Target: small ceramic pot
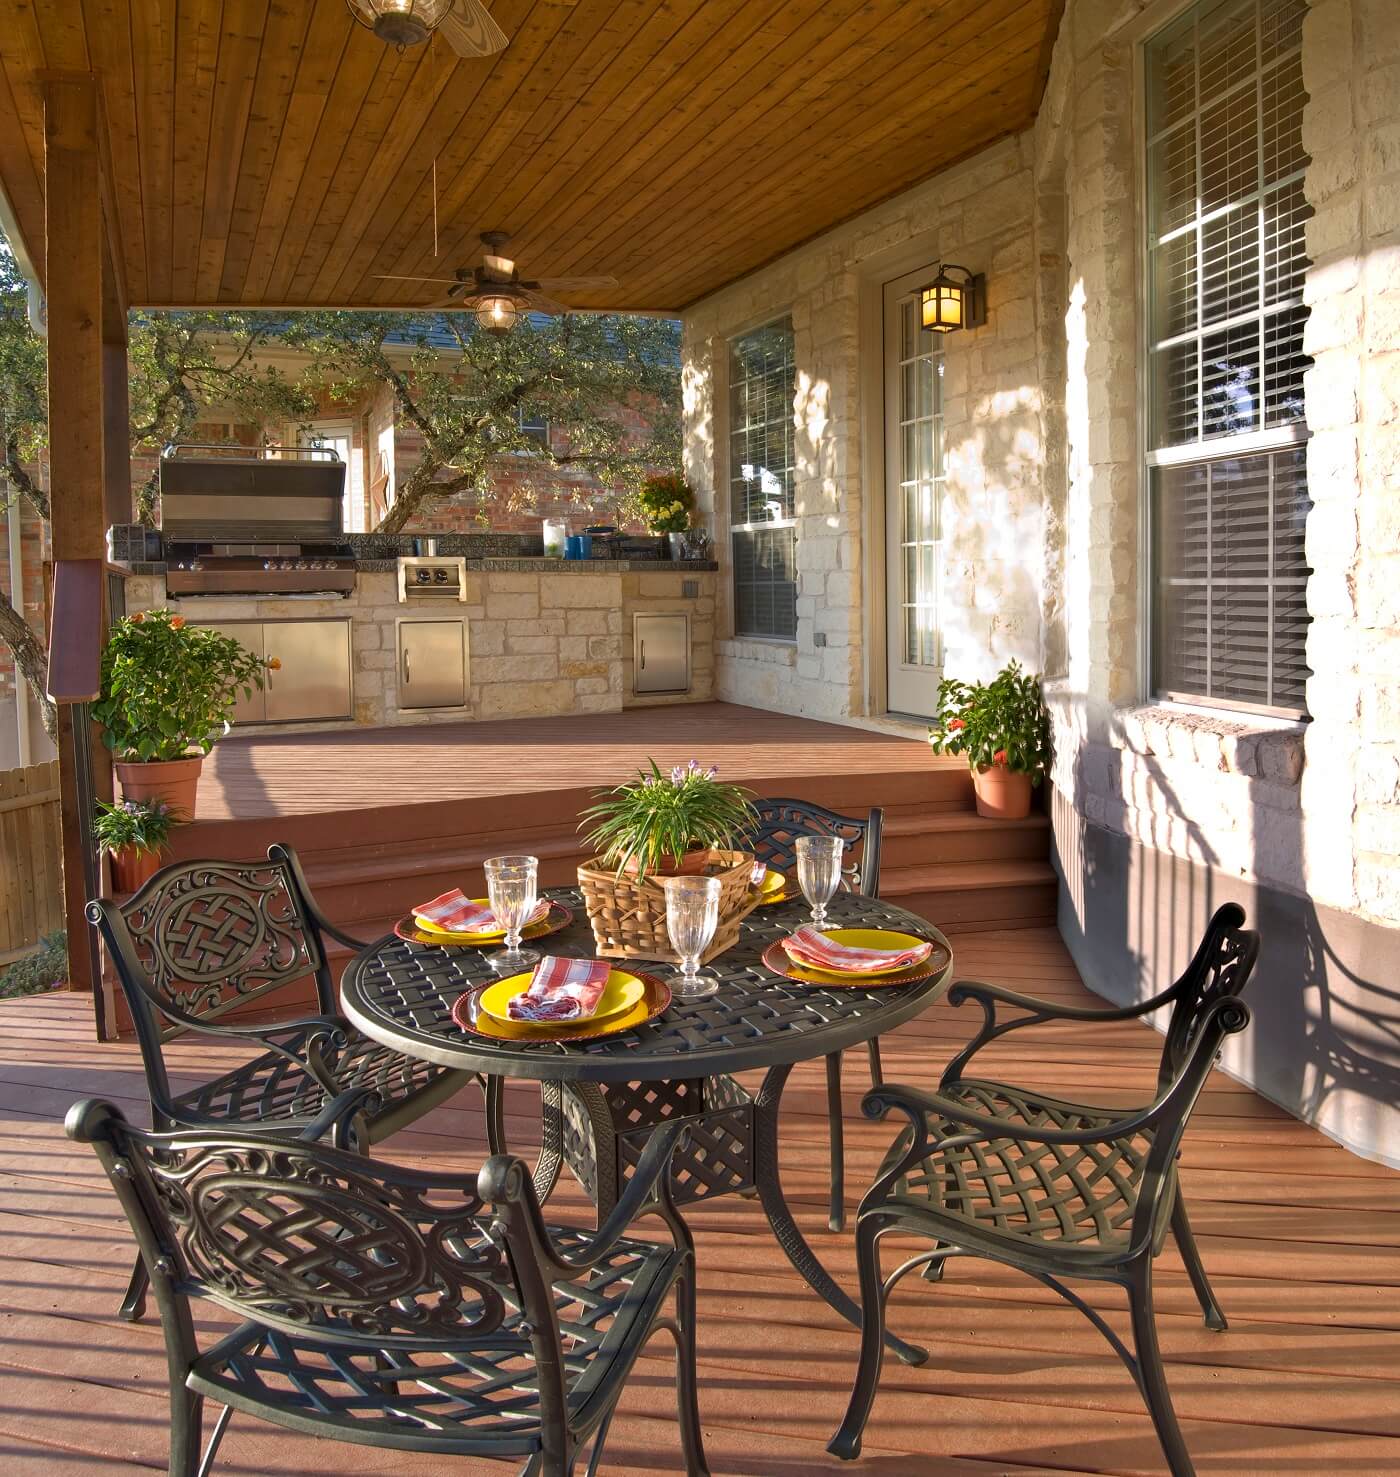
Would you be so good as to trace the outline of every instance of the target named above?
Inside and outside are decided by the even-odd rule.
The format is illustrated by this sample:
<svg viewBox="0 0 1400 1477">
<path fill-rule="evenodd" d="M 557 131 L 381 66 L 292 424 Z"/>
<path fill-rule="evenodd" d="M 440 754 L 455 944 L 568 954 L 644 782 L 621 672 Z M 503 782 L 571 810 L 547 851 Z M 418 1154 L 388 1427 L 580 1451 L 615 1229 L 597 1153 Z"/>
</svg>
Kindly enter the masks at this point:
<svg viewBox="0 0 1400 1477">
<path fill-rule="evenodd" d="M 168 805 L 177 821 L 187 821 L 195 817 L 197 786 L 204 759 L 200 754 L 176 760 L 143 762 L 119 761 L 113 766 L 121 784 L 124 798 L 132 800 L 161 801 Z"/>
<path fill-rule="evenodd" d="M 134 893 L 160 869 L 160 852 L 139 850 L 131 845 L 109 852 L 113 890 L 118 893 Z"/>
<path fill-rule="evenodd" d="M 1009 819 L 1023 819 L 1029 815 L 1032 793 L 1032 777 L 1029 773 L 1013 771 L 1000 764 L 982 768 L 971 766 L 977 814 L 986 818 Z"/>
</svg>

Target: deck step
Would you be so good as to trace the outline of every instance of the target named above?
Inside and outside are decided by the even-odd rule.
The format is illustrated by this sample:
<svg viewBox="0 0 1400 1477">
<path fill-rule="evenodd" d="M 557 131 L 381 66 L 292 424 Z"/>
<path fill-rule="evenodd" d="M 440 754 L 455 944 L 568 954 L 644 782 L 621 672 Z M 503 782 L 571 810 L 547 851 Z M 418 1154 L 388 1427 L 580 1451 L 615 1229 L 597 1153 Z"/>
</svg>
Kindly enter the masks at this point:
<svg viewBox="0 0 1400 1477">
<path fill-rule="evenodd" d="M 1022 820 L 999 820 L 980 817 L 971 809 L 945 812 L 886 813 L 883 830 L 882 868 L 886 870 L 908 866 L 1003 860 L 1043 861 L 1048 854 L 1049 817 L 1040 811 Z"/>
<path fill-rule="evenodd" d="M 882 868 L 881 896 L 929 920 L 946 932 L 1050 924 L 1055 922 L 1059 881 L 1048 860 L 1035 861 L 1021 859 Z"/>
</svg>

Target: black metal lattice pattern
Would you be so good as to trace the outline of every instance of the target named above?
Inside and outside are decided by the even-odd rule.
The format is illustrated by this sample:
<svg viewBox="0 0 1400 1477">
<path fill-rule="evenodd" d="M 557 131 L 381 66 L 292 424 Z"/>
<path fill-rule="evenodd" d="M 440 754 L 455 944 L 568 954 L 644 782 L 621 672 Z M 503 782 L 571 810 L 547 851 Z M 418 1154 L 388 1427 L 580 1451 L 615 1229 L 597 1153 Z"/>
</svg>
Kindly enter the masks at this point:
<svg viewBox="0 0 1400 1477">
<path fill-rule="evenodd" d="M 942 995 L 952 963 L 924 980 L 902 986 L 876 988 L 811 986 L 773 975 L 759 962 L 763 949 L 806 917 L 805 906 L 791 904 L 751 914 L 742 924 L 738 944 L 710 963 L 721 983 L 717 993 L 699 1000 L 677 1000 L 659 1017 L 645 1025 L 593 1040 L 566 1044 L 547 1041 L 493 1042 L 466 1034 L 451 1019 L 452 1004 L 466 989 L 495 977 L 485 955 L 472 949 L 427 948 L 388 937 L 356 957 L 342 979 L 342 1000 L 348 1016 L 369 1035 L 404 1052 L 473 1072 L 555 1081 L 640 1082 L 708 1077 L 816 1058 L 872 1038 L 914 1016 Z M 831 901 L 830 918 L 918 933 L 947 948 L 946 941 L 926 920 L 880 900 L 842 893 Z M 550 952 L 571 957 L 592 957 L 593 939 L 576 890 L 559 888 L 549 893 L 576 909 L 576 922 L 549 940 Z"/>
<path fill-rule="evenodd" d="M 846 843 L 848 857 L 852 848 L 859 848 L 859 854 L 843 871 L 843 888 L 874 897 L 879 891 L 880 812 L 874 811 L 872 820 L 844 816 L 811 802 L 788 799 L 761 799 L 755 803 L 759 819 L 749 839 L 750 850 L 772 868 L 796 877 L 796 841 L 804 835 L 838 836 Z"/>
<path fill-rule="evenodd" d="M 285 867 L 276 863 L 227 864 L 203 861 L 164 869 L 121 910 L 137 956 L 157 1001 L 189 1016 L 217 1016 L 230 1007 L 312 974 L 321 962 Z"/>
<path fill-rule="evenodd" d="M 276 1053 L 265 1053 L 175 1098 L 176 1118 L 182 1119 L 181 1108 L 201 1116 L 246 1123 L 315 1116 L 327 1102 L 326 1090 L 302 1065 Z M 322 1050 L 321 1061 L 336 1085 L 336 1094 L 356 1088 L 372 1089 L 381 1108 L 400 1103 L 437 1082 L 442 1069 L 374 1042 L 358 1033 L 350 1032 L 344 1048 Z M 264 1034 L 299 1056 L 303 1054 L 307 1028 L 295 1026 L 284 1032 L 272 1027 Z"/>
<path fill-rule="evenodd" d="M 1002 1235 L 1069 1245 L 1087 1243 L 1106 1249 L 1126 1246 L 1153 1140 L 1151 1132 L 1085 1144 L 1055 1144 L 977 1134 L 955 1120 L 925 1116 L 930 1151 L 892 1186 L 889 1198 L 938 1210 Z M 964 1079 L 941 1088 L 939 1093 L 965 1108 L 1021 1128 L 1090 1131 L 1115 1122 L 1121 1115 L 1033 1095 L 995 1082 Z M 913 1129 L 905 1129 L 886 1156 L 880 1175 L 892 1170 L 910 1150 Z"/>
</svg>

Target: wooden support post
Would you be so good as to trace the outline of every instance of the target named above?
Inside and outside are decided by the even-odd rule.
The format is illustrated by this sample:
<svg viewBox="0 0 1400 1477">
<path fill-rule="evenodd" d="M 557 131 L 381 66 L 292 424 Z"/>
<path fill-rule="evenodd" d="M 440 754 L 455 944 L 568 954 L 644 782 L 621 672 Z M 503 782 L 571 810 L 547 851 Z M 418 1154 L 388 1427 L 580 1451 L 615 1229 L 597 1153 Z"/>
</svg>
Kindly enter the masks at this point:
<svg viewBox="0 0 1400 1477">
<path fill-rule="evenodd" d="M 103 320 L 102 335 L 103 435 L 105 471 L 105 526 L 128 523 L 132 518 L 131 468 L 129 441 L 128 330 L 127 307 L 121 284 L 122 279 L 114 261 L 116 223 L 108 219 L 103 256 Z"/>
<path fill-rule="evenodd" d="M 91 76 L 45 80 L 44 89 L 49 448 L 52 543 L 55 561 L 104 561 L 106 519 L 103 392 L 103 259 L 107 246 L 102 204 L 97 88 Z M 103 761 L 105 750 L 92 755 L 86 705 L 60 704 L 58 721 L 64 901 L 71 988 L 93 991 L 101 976 L 95 937 L 83 913 L 94 875 L 90 808 L 92 801 L 91 760 Z M 99 595 L 99 610 L 80 628 L 53 629 L 50 642 L 76 643 L 79 668 L 88 666 L 105 636 L 105 612 Z"/>
</svg>

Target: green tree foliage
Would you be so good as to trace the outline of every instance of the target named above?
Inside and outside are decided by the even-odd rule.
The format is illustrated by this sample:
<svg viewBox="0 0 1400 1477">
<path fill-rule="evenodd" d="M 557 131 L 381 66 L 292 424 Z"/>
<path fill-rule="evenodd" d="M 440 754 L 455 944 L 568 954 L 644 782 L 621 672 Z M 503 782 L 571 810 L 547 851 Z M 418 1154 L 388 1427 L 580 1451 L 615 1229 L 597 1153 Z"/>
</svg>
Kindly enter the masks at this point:
<svg viewBox="0 0 1400 1477">
<path fill-rule="evenodd" d="M 421 461 L 398 483 L 395 502 L 379 525 L 379 531 L 396 532 L 437 500 L 473 490 L 484 500 L 492 493 L 496 475 L 517 454 L 527 453 L 538 476 L 570 469 L 585 470 L 613 494 L 619 514 L 635 513 L 646 476 L 680 461 L 679 325 L 669 320 L 619 316 L 525 317 L 509 334 L 497 336 L 478 329 L 471 315 L 313 312 L 296 315 L 283 334 L 284 343 L 307 352 L 320 383 L 341 398 L 352 398 L 381 383 L 392 387 L 400 420 L 421 436 Z M 550 422 L 550 444 L 543 445 L 522 430 L 521 420 Z"/>
</svg>

